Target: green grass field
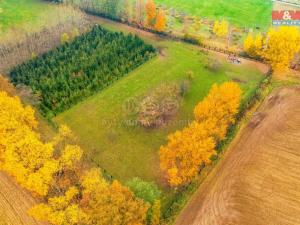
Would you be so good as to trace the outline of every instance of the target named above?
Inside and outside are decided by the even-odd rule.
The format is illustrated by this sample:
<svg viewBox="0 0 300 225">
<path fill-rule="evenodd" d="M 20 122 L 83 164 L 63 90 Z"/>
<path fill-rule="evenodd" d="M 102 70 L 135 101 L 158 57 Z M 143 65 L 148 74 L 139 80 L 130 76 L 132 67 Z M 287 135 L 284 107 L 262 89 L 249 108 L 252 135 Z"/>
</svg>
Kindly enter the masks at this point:
<svg viewBox="0 0 300 225">
<path fill-rule="evenodd" d="M 63 26 L 67 26 L 77 21 L 83 21 L 83 14 L 77 10 L 71 7 L 62 5 L 52 4 L 48 2 L 41 0 L 0 0 L 0 44 L 4 43 L 4 44 L 12 42 L 22 41 L 26 36 L 36 32 L 39 32 L 45 28 L 55 27 L 59 24 Z"/>
<path fill-rule="evenodd" d="M 272 2 L 271 0 L 230 0 L 232 1 L 224 0 L 156 0 L 156 2 L 169 8 L 173 8 L 179 11 L 184 12 L 188 14 L 193 16 L 197 16 L 206 17 L 212 19 L 226 19 L 232 23 L 239 26 L 244 27 L 253 27 L 258 26 L 264 29 L 270 25 L 271 18 Z"/>
<path fill-rule="evenodd" d="M 49 9 L 50 5 L 38 0 L 1 0 L 0 3 L 0 28 L 3 30 L 24 24 L 26 24 L 34 22 L 38 20 L 39 16 Z"/>
<path fill-rule="evenodd" d="M 166 138 L 168 134 L 184 127 L 193 117 L 193 109 L 197 103 L 207 94 L 212 84 L 234 79 L 241 81 L 245 99 L 256 86 L 258 81 L 262 78 L 261 73 L 255 69 L 248 66 L 234 65 L 228 63 L 222 58 L 222 67 L 218 73 L 211 72 L 204 68 L 204 61 L 207 56 L 199 51 L 197 47 L 183 43 L 164 40 L 157 38 L 143 32 L 139 32 L 140 36 L 160 49 L 163 54 L 151 60 L 111 86 L 103 91 L 91 97 L 65 112 L 56 117 L 55 120 L 58 124 L 67 124 L 79 138 L 79 142 L 88 153 L 89 157 L 101 167 L 108 171 L 115 178 L 124 182 L 136 176 L 148 181 L 155 181 L 163 188 L 164 183 L 160 173 L 159 166 L 158 151 L 160 146 L 166 143 Z M 146 129 L 130 124 L 130 118 L 124 110 L 124 104 L 129 100 L 134 99 L 144 94 L 163 83 L 178 82 L 187 79 L 186 71 L 193 71 L 195 75 L 188 93 L 184 100 L 179 113 L 170 125 L 157 129 Z M 109 29 L 116 30 L 128 31 L 126 26 L 105 21 L 104 26 Z"/>
</svg>

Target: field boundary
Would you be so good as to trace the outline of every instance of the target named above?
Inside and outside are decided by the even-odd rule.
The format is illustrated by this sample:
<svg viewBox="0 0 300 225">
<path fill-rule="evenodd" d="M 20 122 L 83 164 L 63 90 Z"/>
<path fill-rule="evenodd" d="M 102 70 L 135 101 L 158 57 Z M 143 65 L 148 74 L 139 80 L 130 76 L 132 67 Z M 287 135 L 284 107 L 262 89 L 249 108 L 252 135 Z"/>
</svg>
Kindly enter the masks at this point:
<svg viewBox="0 0 300 225">
<path fill-rule="evenodd" d="M 120 23 L 125 24 L 134 28 L 148 32 L 159 36 L 162 38 L 166 38 L 170 40 L 179 41 L 199 46 L 205 49 L 210 50 L 217 52 L 222 53 L 229 55 L 233 55 L 238 56 L 245 59 L 250 60 L 257 62 L 264 63 L 262 60 L 255 59 L 249 56 L 242 51 L 235 51 L 206 44 L 200 41 L 199 38 L 194 37 L 191 35 L 180 36 L 173 34 L 170 32 L 159 32 L 141 25 L 142 24 L 131 23 L 127 21 L 122 20 L 122 19 L 105 14 L 97 12 L 92 11 L 78 6 L 77 7 L 73 5 L 74 8 L 76 8 L 89 15 L 95 16 L 114 21 Z M 63 3 L 58 3 L 61 4 L 65 4 Z"/>
<path fill-rule="evenodd" d="M 258 118 L 262 115 L 266 115 L 260 112 L 260 110 L 265 107 L 266 107 L 266 102 L 269 102 L 271 109 L 273 109 L 272 107 L 273 101 L 277 101 L 277 96 L 276 94 L 285 89 L 288 90 L 298 89 L 299 91 L 299 83 L 289 84 L 291 85 L 286 85 L 282 83 L 281 82 L 279 86 L 273 85 L 277 83 L 272 82 L 269 86 L 267 92 L 265 92 L 264 98 L 256 105 L 253 112 L 255 112 L 252 117 L 247 118 L 246 123 L 243 124 L 236 137 L 231 143 L 230 145 L 223 156 L 217 164 L 212 167 L 210 171 L 207 175 L 208 179 L 200 188 L 200 189 L 196 191 L 188 201 L 188 203 L 183 209 L 180 213 L 181 214 L 180 216 L 176 218 L 175 225 L 185 224 L 186 220 L 190 222 L 187 224 L 192 224 L 190 219 L 189 217 L 193 214 L 189 214 L 192 205 L 193 205 L 192 209 L 197 208 L 197 202 L 198 202 L 204 197 L 203 193 L 205 193 L 212 197 L 210 198 L 215 198 L 215 196 L 212 196 L 209 190 L 210 190 L 211 186 L 212 180 L 211 178 L 217 175 L 222 177 L 221 173 L 220 168 L 224 169 L 226 169 L 221 166 L 225 166 L 225 161 L 227 165 L 231 163 L 231 161 L 226 161 L 226 159 L 233 153 L 242 138 L 246 140 L 244 136 L 244 135 L 250 127 L 250 129 L 255 129 L 252 126 L 256 124 L 258 122 L 259 124 L 264 122 L 264 118 L 260 123 Z M 236 207 L 229 207 L 228 204 L 231 204 L 226 200 L 236 197 L 236 195 L 226 198 L 227 196 L 221 199 L 219 199 L 221 203 L 220 207 L 215 205 L 215 209 L 217 212 L 215 213 L 213 209 L 209 209 L 205 207 L 200 209 L 202 213 L 206 210 L 210 210 L 211 214 L 209 215 L 207 220 L 205 219 L 196 222 L 196 220 L 192 221 L 194 222 L 193 224 L 210 224 L 209 221 L 213 221 L 217 224 L 217 221 L 210 218 L 209 216 L 211 216 L 216 215 L 217 219 L 221 220 L 222 221 L 231 222 L 230 224 L 247 224 L 245 223 L 238 223 L 237 221 L 233 220 L 234 222 L 232 223 L 231 219 L 234 219 L 230 216 L 233 214 L 225 214 L 229 211 L 226 210 L 231 210 Z M 251 199 L 252 197 L 259 198 L 267 198 L 268 200 L 268 204 L 272 200 L 268 199 L 268 198 L 275 195 L 272 194 L 273 189 L 270 187 L 268 188 L 265 183 L 262 184 L 254 184 L 250 187 L 256 189 L 254 190 L 266 191 L 266 193 L 260 193 L 256 195 L 255 195 L 251 191 Z M 254 165 L 254 161 L 250 161 L 245 164 L 244 169 L 245 171 L 249 169 L 252 169 L 252 165 Z M 279 205 L 277 204 L 278 210 L 278 212 L 276 209 L 270 208 L 271 212 L 273 209 L 273 213 L 280 215 L 282 215 L 282 210 L 279 210 Z M 240 178 L 242 182 L 246 182 L 247 177 L 245 176 L 244 178 L 243 173 L 240 173 L 241 178 Z M 225 210 L 224 215 L 220 213 L 218 213 L 218 210 Z M 275 197 L 272 199 L 275 203 L 273 204 L 280 203 L 275 200 L 279 200 L 278 199 L 274 199 Z M 264 216 L 267 216 L 272 214 L 270 213 L 265 213 L 265 211 L 261 211 L 264 212 Z M 285 104 L 280 101 L 275 103 L 278 104 L 283 105 Z M 222 200 L 226 202 L 226 207 L 224 203 L 222 206 Z M 294 221 L 290 224 L 295 224 L 296 219 L 291 221 Z M 254 208 L 249 208 L 252 209 L 248 211 L 253 211 L 255 212 Z M 260 190 L 257 185 L 262 185 Z M 207 198 L 202 201 L 207 203 Z M 287 193 L 291 193 L 287 190 L 283 190 Z M 266 136 L 271 135 L 269 132 Z M 260 140 L 264 140 L 265 136 L 263 136 L 264 137 Z M 224 185 L 225 189 L 229 188 Z M 199 218 L 199 214 L 195 218 Z M 247 222 L 248 220 L 248 215 L 246 218 Z M 235 155 L 241 154 L 241 152 L 240 151 L 239 153 Z M 239 217 L 242 215 L 235 215 Z M 257 224 L 263 224 L 261 223 L 254 223 Z M 251 182 L 255 182 L 252 179 Z M 230 184 L 230 181 L 226 182 Z M 247 211 L 249 210 L 245 209 L 243 210 Z M 287 224 L 285 223 L 279 223 L 282 224 Z M 227 193 L 226 191 L 222 193 Z M 209 198 L 208 202 L 209 201 L 211 203 Z M 249 224 L 253 224 L 251 223 L 246 223 Z M 260 172 L 264 173 L 264 171 Z M 217 190 L 221 190 L 223 189 L 219 189 Z M 211 204 L 215 204 L 217 203 L 213 203 Z M 248 205 L 246 206 L 244 207 L 248 207 Z M 259 127 L 260 125 L 256 126 Z M 261 152 L 257 153 L 260 154 Z M 198 209 L 197 214 L 199 211 Z M 255 154 L 254 151 L 253 154 Z M 251 218 L 250 221 L 252 221 Z M 249 130 L 248 133 L 249 135 Z M 202 193 L 201 195 L 199 194 Z M 280 212 L 279 214 L 277 213 Z M 181 216 L 184 215 L 186 216 Z"/>
<path fill-rule="evenodd" d="M 217 47 L 208 45 L 200 42 L 196 39 L 184 37 L 179 37 L 171 34 L 159 32 L 143 27 L 141 27 L 137 25 L 131 23 L 125 22 L 119 19 L 111 19 L 110 17 L 106 17 L 101 14 L 94 13 L 89 13 L 85 10 L 82 10 L 88 15 L 110 22 L 120 23 L 134 29 L 149 33 L 150 34 L 156 35 L 158 37 L 166 40 L 182 42 L 185 43 L 200 47 L 202 50 L 217 53 L 222 54 L 226 56 L 234 56 L 238 58 L 239 59 L 243 59 L 248 61 L 251 62 L 263 65 L 269 68 L 268 70 L 270 70 L 270 66 L 266 63 L 261 60 L 255 59 L 248 56 L 242 51 L 232 51 L 230 50 Z M 269 71 L 265 72 L 263 73 L 269 73 L 267 72 Z"/>
<path fill-rule="evenodd" d="M 199 40 L 190 35 L 188 35 L 185 37 L 178 36 L 171 33 L 163 32 L 159 32 L 152 29 L 147 28 L 143 26 L 125 21 L 122 20 L 118 18 L 110 17 L 104 14 L 93 12 L 89 10 L 82 9 L 80 8 L 82 11 L 90 15 L 97 16 L 106 19 L 114 21 L 120 23 L 125 24 L 134 28 L 148 32 L 159 36 L 162 38 L 167 38 L 168 40 L 181 41 L 187 43 L 196 45 L 202 47 L 206 49 L 211 50 L 229 55 L 239 55 L 239 57 L 252 60 L 254 61 L 261 62 L 245 55 L 242 55 L 243 51 L 234 51 L 217 47 L 208 45 L 203 43 Z"/>
<path fill-rule="evenodd" d="M 193 182 L 179 190 L 178 195 L 170 206 L 168 212 L 168 216 L 163 215 L 163 219 L 166 224 L 172 225 L 176 220 L 178 216 L 187 205 L 187 204 L 205 180 L 219 163 L 223 160 L 224 156 L 233 140 L 238 136 L 240 131 L 244 128 L 252 114 L 262 103 L 270 91 L 270 87 L 272 75 L 272 71 L 271 69 L 265 74 L 266 76 L 260 82 L 255 90 L 254 94 L 250 97 L 248 102 L 247 102 L 242 106 L 240 111 L 237 116 L 237 122 L 229 130 L 226 139 L 217 145 L 218 157 L 214 158 L 212 164 L 203 168 L 199 174 L 199 175 Z"/>
</svg>

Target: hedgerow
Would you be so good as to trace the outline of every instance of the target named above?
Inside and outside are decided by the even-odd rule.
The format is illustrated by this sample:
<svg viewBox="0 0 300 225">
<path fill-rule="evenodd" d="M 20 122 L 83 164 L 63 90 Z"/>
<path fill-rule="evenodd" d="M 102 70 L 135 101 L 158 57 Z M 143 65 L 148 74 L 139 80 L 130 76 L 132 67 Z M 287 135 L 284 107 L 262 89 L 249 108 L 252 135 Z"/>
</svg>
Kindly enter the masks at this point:
<svg viewBox="0 0 300 225">
<path fill-rule="evenodd" d="M 108 86 L 145 62 L 155 55 L 156 51 L 151 45 L 145 44 L 143 40 L 130 34 L 128 35 L 118 32 L 112 32 L 105 29 L 98 25 L 96 25 L 87 33 L 75 38 L 72 42 L 63 44 L 63 45 L 37 58 L 31 60 L 14 68 L 10 73 L 10 77 L 15 85 L 21 84 L 30 86 L 34 93 L 40 97 L 40 107 L 41 111 L 46 117 L 50 118 L 67 109 L 81 100 Z"/>
</svg>

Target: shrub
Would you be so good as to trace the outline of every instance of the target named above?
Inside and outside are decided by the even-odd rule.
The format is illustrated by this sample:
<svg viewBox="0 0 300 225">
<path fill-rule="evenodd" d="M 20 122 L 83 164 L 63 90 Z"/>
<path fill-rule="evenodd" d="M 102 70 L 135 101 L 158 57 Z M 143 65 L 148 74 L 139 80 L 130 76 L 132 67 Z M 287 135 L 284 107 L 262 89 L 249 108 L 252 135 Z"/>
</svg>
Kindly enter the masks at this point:
<svg viewBox="0 0 300 225">
<path fill-rule="evenodd" d="M 76 28 L 75 27 L 72 31 L 72 38 L 75 38 L 80 35 L 80 33 L 78 29 Z"/>
<path fill-rule="evenodd" d="M 193 80 L 194 78 L 194 72 L 190 70 L 190 71 L 187 72 L 187 77 L 189 80 Z"/>
<path fill-rule="evenodd" d="M 189 43 L 198 45 L 199 44 L 201 43 L 202 39 L 197 36 L 192 35 L 188 33 L 185 33 L 183 37 L 183 40 Z"/>
<path fill-rule="evenodd" d="M 163 125 L 167 123 L 177 112 L 179 108 L 180 98 L 180 91 L 178 85 L 161 85 L 144 98 L 141 103 L 139 108 L 138 117 L 138 122 L 144 127 L 158 127 Z"/>
<path fill-rule="evenodd" d="M 188 90 L 189 90 L 191 81 L 189 80 L 185 80 L 181 82 L 180 85 L 180 95 L 183 97 L 187 94 Z"/>
<path fill-rule="evenodd" d="M 70 38 L 68 34 L 67 33 L 63 33 L 61 37 L 61 43 L 63 44 L 69 42 Z"/>
<path fill-rule="evenodd" d="M 129 187 L 129 188 L 135 195 L 137 197 L 144 200 L 144 201 L 149 203 L 152 204 L 157 200 L 159 199 L 161 195 L 161 191 L 158 189 L 157 185 L 153 182 L 148 182 L 144 181 L 140 178 L 138 177 L 136 177 L 134 178 L 125 184 Z"/>
<path fill-rule="evenodd" d="M 216 72 L 220 71 L 221 67 L 222 69 L 222 64 L 219 60 L 215 59 L 211 59 L 209 57 L 205 63 L 205 68 L 210 71 L 212 72 Z"/>
</svg>

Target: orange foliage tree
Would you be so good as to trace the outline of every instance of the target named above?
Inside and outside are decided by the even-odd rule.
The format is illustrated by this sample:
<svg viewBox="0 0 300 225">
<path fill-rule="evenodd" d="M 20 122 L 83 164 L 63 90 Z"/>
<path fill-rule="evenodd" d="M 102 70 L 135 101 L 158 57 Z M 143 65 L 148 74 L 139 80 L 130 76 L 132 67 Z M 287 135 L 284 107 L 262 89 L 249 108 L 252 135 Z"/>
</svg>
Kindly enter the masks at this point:
<svg viewBox="0 0 300 225">
<path fill-rule="evenodd" d="M 154 27 L 156 31 L 162 32 L 165 31 L 166 27 L 166 19 L 164 11 L 161 9 L 159 9 L 156 19 L 155 27 Z"/>
<path fill-rule="evenodd" d="M 145 224 L 146 220 L 146 214 L 148 210 L 149 206 L 141 200 L 135 198 L 133 194 L 128 188 L 121 185 L 118 181 L 114 181 L 110 184 L 104 180 L 102 176 L 100 171 L 96 169 L 93 169 L 87 173 L 82 179 L 83 192 L 83 196 L 81 204 L 84 212 L 86 216 L 82 220 L 83 224 L 88 225 L 106 225 L 113 224 L 120 225 Z"/>
<path fill-rule="evenodd" d="M 153 0 L 147 0 L 146 5 L 146 24 L 151 27 L 153 27 L 155 23 L 156 15 L 157 15 L 156 6 Z"/>
<path fill-rule="evenodd" d="M 226 135 L 229 126 L 235 122 L 235 117 L 239 110 L 240 103 L 241 99 L 241 90 L 238 84 L 231 82 L 226 82 L 221 85 L 213 85 L 207 97 L 196 106 L 194 110 L 195 120 L 200 123 L 205 122 L 209 125 L 210 135 L 214 137 L 216 141 L 220 141 L 224 139 Z"/>
<path fill-rule="evenodd" d="M 132 192 L 128 188 L 123 186 L 119 182 L 114 181 L 110 184 L 103 178 L 99 169 L 93 168 L 85 173 L 82 177 L 77 187 L 71 187 L 62 195 L 49 198 L 46 203 L 39 204 L 30 210 L 31 215 L 40 220 L 50 222 L 55 225 L 108 225 L 113 224 L 120 225 L 145 224 L 147 211 L 149 206 L 141 200 L 135 198 Z"/>
<path fill-rule="evenodd" d="M 9 95 L 15 95 L 15 91 L 16 92 L 13 86 L 9 81 L 9 80 L 0 74 L 0 91 L 4 91 Z"/>
<path fill-rule="evenodd" d="M 4 92 L 0 92 L 0 168 L 16 178 L 16 179 L 22 186 L 44 198 L 44 202 L 34 207 L 30 210 L 30 214 L 37 219 L 49 222 L 55 225 L 107 225 L 114 224 L 119 225 L 145 224 L 145 219 L 149 206 L 141 200 L 137 199 L 131 191 L 116 181 L 111 184 L 106 181 L 102 176 L 99 170 L 94 169 L 85 173 L 80 165 L 81 158 L 83 153 L 79 146 L 73 144 L 69 144 L 75 137 L 67 126 L 61 126 L 58 133 L 51 142 L 47 143 L 42 142 L 39 135 L 36 130 L 38 124 L 35 118 L 33 109 L 30 107 L 24 107 L 21 102 L 17 97 L 10 97 Z"/>
<path fill-rule="evenodd" d="M 168 137 L 168 145 L 160 147 L 160 166 L 162 170 L 166 172 L 170 186 L 178 186 L 190 182 L 195 176 L 199 170 L 199 166 L 203 163 L 209 163 L 212 155 L 216 154 L 215 147 L 215 143 L 213 138 L 209 136 L 209 132 L 206 126 L 206 123 L 201 123 L 193 122 L 190 126 L 186 128 L 182 131 L 178 131 Z"/>
<path fill-rule="evenodd" d="M 229 126 L 235 122 L 235 117 L 239 110 L 241 95 L 241 89 L 235 82 L 226 82 L 219 86 L 214 84 L 207 97 L 197 105 L 194 111 L 195 117 L 196 120 L 183 130 L 170 135 L 169 135 L 167 145 L 160 148 L 160 166 L 162 170 L 166 175 L 171 186 L 177 186 L 189 183 L 196 176 L 199 171 L 200 166 L 210 163 L 211 157 L 217 153 L 215 149 L 216 143 L 224 139 L 228 130 Z"/>
</svg>

